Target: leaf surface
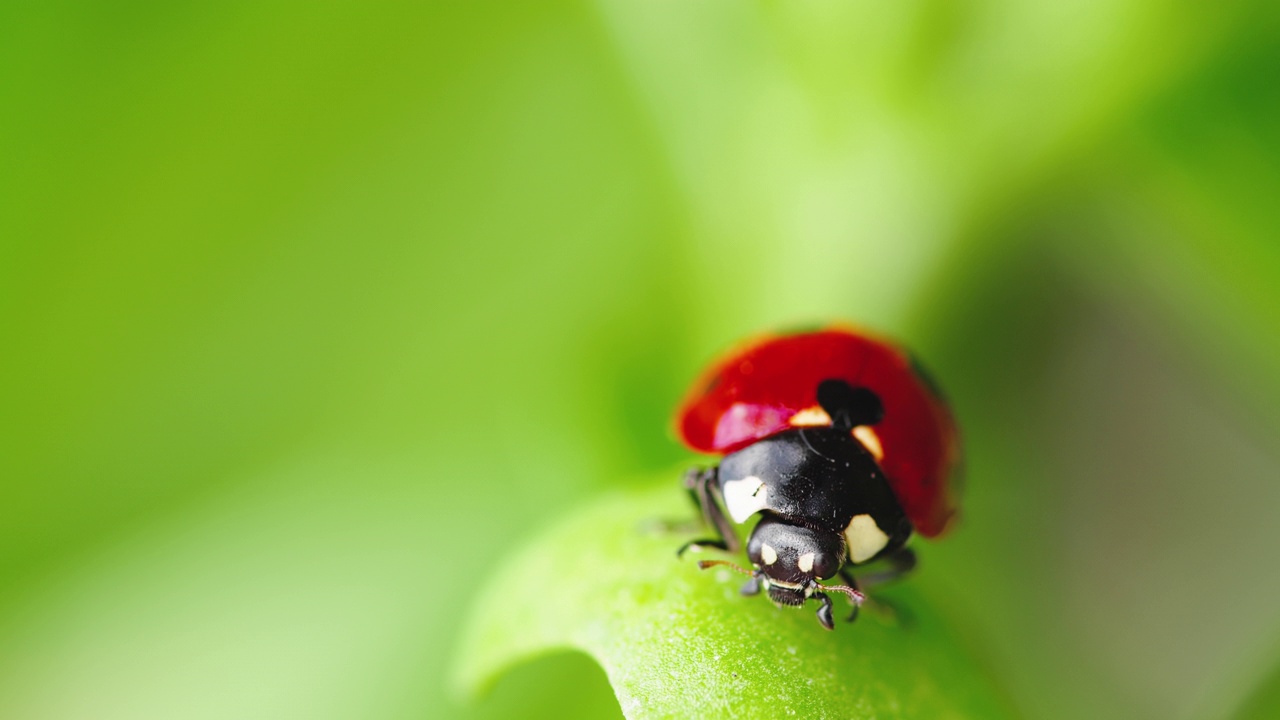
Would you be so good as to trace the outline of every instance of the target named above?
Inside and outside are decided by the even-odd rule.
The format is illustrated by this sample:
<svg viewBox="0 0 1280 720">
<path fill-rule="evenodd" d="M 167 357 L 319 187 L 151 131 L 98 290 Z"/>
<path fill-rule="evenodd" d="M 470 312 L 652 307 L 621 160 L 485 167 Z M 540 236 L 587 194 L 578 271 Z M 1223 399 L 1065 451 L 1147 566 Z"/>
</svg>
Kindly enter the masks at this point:
<svg viewBox="0 0 1280 720">
<path fill-rule="evenodd" d="M 680 491 L 668 485 L 659 490 L 615 494 L 580 509 L 514 553 L 483 591 L 461 649 L 455 682 L 460 691 L 473 695 L 489 687 L 504 669 L 524 659 L 565 648 L 582 650 L 602 664 L 627 718 L 701 717 L 770 718 L 997 718 L 1009 716 L 1007 703 L 944 620 L 909 583 L 879 595 L 901 610 L 896 614 L 868 606 L 854 625 L 838 622 L 835 632 L 824 631 L 815 619 L 816 602 L 799 611 L 775 608 L 767 599 L 740 597 L 741 576 L 721 568 L 700 572 L 693 559 L 676 560 L 674 550 L 687 535 L 667 529 L 667 521 L 692 514 Z"/>
</svg>

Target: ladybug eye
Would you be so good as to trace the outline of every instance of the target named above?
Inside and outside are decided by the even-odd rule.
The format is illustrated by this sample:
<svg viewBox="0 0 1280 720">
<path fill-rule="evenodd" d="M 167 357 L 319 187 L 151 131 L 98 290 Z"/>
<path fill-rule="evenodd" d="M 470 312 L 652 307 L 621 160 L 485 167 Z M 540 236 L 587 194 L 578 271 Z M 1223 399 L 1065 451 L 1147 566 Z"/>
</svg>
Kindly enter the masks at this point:
<svg viewBox="0 0 1280 720">
<path fill-rule="evenodd" d="M 819 555 L 814 565 L 813 572 L 814 576 L 821 579 L 833 577 L 839 572 L 842 562 L 836 558 L 838 556 L 823 553 Z"/>
<path fill-rule="evenodd" d="M 802 572 L 821 579 L 832 577 L 838 572 L 839 566 L 833 560 L 833 556 L 827 553 L 812 551 L 800 554 L 797 558 L 797 568 Z"/>
</svg>

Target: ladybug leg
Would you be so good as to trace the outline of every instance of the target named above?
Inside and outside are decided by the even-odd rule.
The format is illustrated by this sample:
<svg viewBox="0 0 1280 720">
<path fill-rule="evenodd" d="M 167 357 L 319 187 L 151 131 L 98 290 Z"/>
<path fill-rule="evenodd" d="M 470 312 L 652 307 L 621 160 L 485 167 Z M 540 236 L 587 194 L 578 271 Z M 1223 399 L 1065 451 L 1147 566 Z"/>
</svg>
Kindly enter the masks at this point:
<svg viewBox="0 0 1280 720">
<path fill-rule="evenodd" d="M 834 624 L 832 610 L 832 602 L 829 596 L 820 592 L 814 592 L 811 597 L 820 600 L 822 604 L 817 611 L 817 617 L 820 623 L 828 630 L 834 630 Z"/>
<path fill-rule="evenodd" d="M 917 556 L 911 548 L 903 547 L 887 556 L 885 560 L 889 565 L 882 569 L 861 576 L 863 584 L 870 586 L 886 584 L 900 579 L 914 569 L 917 564 Z"/>
<path fill-rule="evenodd" d="M 712 547 L 734 553 L 739 549 L 737 537 L 720 507 L 716 483 L 718 468 L 714 467 L 707 468 L 693 468 L 685 474 L 684 483 L 709 526 L 718 534 L 719 538 L 700 539 L 691 541 L 682 546 L 677 553 L 678 558 L 691 548 Z"/>
<path fill-rule="evenodd" d="M 859 586 L 855 578 L 847 565 L 840 570 L 840 576 L 847 585 L 855 590 L 860 590 Z M 859 603 L 853 603 L 853 609 L 846 622 L 850 623 L 854 622 L 858 618 L 860 607 Z"/>
<path fill-rule="evenodd" d="M 709 470 L 707 468 L 693 467 L 684 472 L 682 481 L 690 500 L 696 509 L 699 515 L 705 517 L 705 513 L 703 509 L 703 505 L 699 497 L 699 493 L 697 486 L 700 476 Z"/>
<path fill-rule="evenodd" d="M 862 585 L 866 587 L 891 583 L 901 578 L 908 573 L 916 566 L 917 558 L 913 550 L 909 548 L 902 548 L 883 559 L 889 564 L 886 568 L 861 575 Z M 869 602 L 869 607 L 882 617 L 903 627 L 911 627 L 916 623 L 908 608 L 883 597 L 876 597 L 873 602 Z M 851 566 L 846 566 L 839 574 L 850 586 L 856 587 Z M 858 615 L 858 608 L 850 615 L 850 622 Z"/>
<path fill-rule="evenodd" d="M 677 551 L 677 557 L 681 558 L 685 553 L 691 549 L 698 550 L 709 547 L 728 552 L 729 548 L 724 541 L 713 539 L 706 538 L 702 539 L 698 539 L 686 542 Z"/>
</svg>

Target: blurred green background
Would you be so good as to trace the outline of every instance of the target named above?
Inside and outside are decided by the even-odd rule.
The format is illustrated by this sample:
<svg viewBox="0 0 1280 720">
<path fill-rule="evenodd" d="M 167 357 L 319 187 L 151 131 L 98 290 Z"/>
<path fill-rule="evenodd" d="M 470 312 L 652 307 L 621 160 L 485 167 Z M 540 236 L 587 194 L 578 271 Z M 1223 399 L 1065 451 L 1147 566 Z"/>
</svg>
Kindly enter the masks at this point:
<svg viewBox="0 0 1280 720">
<path fill-rule="evenodd" d="M 970 449 L 965 520 L 914 580 L 941 601 L 1027 718 L 1222 718 L 1280 708 L 1280 472 L 1280 8 L 1274 2 L 1122 0 L 1059 2 L 558 2 L 539 4 L 375 2 L 100 3 L 11 0 L 0 10 L 0 717 L 13 719 L 617 717 L 605 676 L 584 656 L 553 657 L 516 670 L 478 707 L 458 708 L 443 689 L 453 642 L 485 571 L 534 530 L 597 492 L 665 474 L 687 459 L 668 432 L 668 413 L 695 372 L 717 350 L 758 329 L 836 317 L 898 335 L 925 358 L 952 396 Z M 511 589 L 511 603 L 555 587 Z"/>
</svg>

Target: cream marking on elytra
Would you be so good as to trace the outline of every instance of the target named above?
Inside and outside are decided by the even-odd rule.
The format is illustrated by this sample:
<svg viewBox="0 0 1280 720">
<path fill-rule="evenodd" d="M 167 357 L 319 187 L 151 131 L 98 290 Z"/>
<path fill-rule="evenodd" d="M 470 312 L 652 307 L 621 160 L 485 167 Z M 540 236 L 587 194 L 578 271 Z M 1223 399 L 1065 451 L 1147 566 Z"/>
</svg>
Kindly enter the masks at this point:
<svg viewBox="0 0 1280 720">
<path fill-rule="evenodd" d="M 800 571 L 807 573 L 812 571 L 815 559 L 815 553 L 811 552 L 798 556 L 797 565 Z"/>
<path fill-rule="evenodd" d="M 855 563 L 863 562 L 873 557 L 883 549 L 889 542 L 889 536 L 882 531 L 869 514 L 861 514 L 853 517 L 844 532 L 851 561 Z"/>
<path fill-rule="evenodd" d="M 883 460 L 884 454 L 882 446 L 879 438 L 875 431 L 869 426 L 861 425 L 856 427 L 852 431 L 853 435 L 874 457 L 878 461 Z"/>
<path fill-rule="evenodd" d="M 833 423 L 828 413 L 819 406 L 813 406 L 801 410 L 794 414 L 789 420 L 789 424 L 794 427 L 809 427 L 828 426 Z"/>
<path fill-rule="evenodd" d="M 768 488 L 761 479 L 753 475 L 739 480 L 724 482 L 722 492 L 726 509 L 731 518 L 737 523 L 742 523 L 757 512 L 766 508 L 768 499 Z"/>
<path fill-rule="evenodd" d="M 766 543 L 761 545 L 761 557 L 766 565 L 770 565 L 776 562 L 778 558 L 776 551 L 773 547 Z"/>
</svg>

